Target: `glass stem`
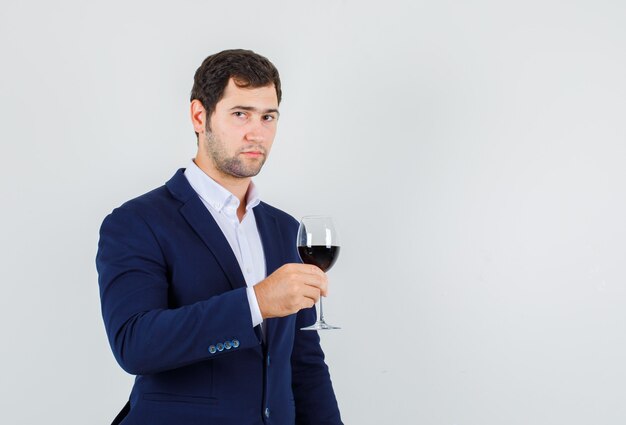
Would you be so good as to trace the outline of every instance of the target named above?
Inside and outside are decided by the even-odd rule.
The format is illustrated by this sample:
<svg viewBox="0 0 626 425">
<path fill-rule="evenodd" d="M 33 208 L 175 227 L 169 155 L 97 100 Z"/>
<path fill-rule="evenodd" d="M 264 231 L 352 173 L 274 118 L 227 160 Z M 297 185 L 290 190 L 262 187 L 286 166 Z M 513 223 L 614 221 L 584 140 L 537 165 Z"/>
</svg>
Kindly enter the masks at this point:
<svg viewBox="0 0 626 425">
<path fill-rule="evenodd" d="M 319 321 L 322 322 L 324 322 L 323 307 L 322 298 L 321 295 L 319 300 L 320 308 L 320 317 Z"/>
</svg>

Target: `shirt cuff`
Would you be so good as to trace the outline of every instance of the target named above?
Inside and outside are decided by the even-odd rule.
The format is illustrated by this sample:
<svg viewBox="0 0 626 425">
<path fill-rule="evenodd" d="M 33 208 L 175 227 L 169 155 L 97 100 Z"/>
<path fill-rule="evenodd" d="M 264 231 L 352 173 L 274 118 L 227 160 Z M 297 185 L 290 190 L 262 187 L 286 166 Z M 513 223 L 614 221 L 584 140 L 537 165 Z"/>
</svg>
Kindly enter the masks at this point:
<svg viewBox="0 0 626 425">
<path fill-rule="evenodd" d="M 253 287 L 247 287 L 246 290 L 249 304 L 253 327 L 260 325 L 263 321 L 259 305 Z"/>
</svg>

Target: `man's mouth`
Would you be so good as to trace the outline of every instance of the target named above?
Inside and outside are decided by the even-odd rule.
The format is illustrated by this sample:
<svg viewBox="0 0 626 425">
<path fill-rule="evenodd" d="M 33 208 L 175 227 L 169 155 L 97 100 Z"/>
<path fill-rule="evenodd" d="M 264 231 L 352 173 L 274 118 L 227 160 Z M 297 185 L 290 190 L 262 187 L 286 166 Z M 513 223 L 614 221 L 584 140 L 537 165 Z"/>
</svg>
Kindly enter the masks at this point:
<svg viewBox="0 0 626 425">
<path fill-rule="evenodd" d="M 240 152 L 244 155 L 252 157 L 257 157 L 265 155 L 263 152 L 259 151 L 243 151 L 245 152 Z"/>
</svg>

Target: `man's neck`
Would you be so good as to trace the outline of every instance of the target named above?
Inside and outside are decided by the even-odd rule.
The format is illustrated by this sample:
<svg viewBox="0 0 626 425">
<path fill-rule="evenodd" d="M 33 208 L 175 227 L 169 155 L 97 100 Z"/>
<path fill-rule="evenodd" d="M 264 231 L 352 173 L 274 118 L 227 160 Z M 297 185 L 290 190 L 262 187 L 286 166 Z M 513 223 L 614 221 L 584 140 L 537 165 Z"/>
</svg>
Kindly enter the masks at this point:
<svg viewBox="0 0 626 425">
<path fill-rule="evenodd" d="M 200 169 L 212 179 L 239 199 L 239 207 L 237 213 L 240 222 L 245 214 L 247 204 L 246 199 L 251 180 L 251 177 L 239 178 L 227 175 L 216 169 L 210 161 L 204 160 L 197 156 L 193 161 Z"/>
</svg>

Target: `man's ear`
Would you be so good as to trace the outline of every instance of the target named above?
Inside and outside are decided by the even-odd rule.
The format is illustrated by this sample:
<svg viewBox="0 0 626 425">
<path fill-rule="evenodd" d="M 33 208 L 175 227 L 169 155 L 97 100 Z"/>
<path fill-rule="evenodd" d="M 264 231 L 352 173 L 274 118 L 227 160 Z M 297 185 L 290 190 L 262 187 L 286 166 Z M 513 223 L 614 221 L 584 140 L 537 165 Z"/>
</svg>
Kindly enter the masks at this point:
<svg viewBox="0 0 626 425">
<path fill-rule="evenodd" d="M 198 99 L 191 100 L 190 109 L 190 113 L 192 124 L 196 133 L 201 134 L 205 133 L 206 127 L 206 111 L 203 105 Z"/>
</svg>

